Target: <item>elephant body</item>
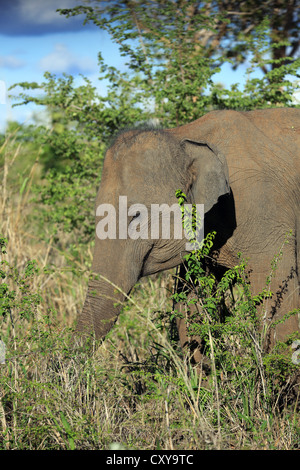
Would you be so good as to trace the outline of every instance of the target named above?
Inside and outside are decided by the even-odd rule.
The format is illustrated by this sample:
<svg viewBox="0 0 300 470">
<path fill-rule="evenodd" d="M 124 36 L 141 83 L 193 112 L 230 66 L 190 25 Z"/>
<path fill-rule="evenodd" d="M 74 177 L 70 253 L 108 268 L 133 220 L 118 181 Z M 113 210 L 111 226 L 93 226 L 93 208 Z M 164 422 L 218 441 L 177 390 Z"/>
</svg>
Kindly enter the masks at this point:
<svg viewBox="0 0 300 470">
<path fill-rule="evenodd" d="M 115 221 L 120 225 L 128 222 L 130 228 L 135 222 L 134 213 L 124 216 L 119 208 L 119 196 L 127 196 L 128 205 L 141 204 L 149 209 L 152 204 L 176 204 L 175 190 L 182 189 L 190 203 L 204 204 L 204 232 L 217 231 L 214 248 L 216 265 L 226 269 L 238 264 L 237 252 L 241 252 L 248 261 L 253 294 L 259 293 L 265 286 L 267 277 L 270 273 L 272 259 L 284 244 L 286 233 L 292 231 L 290 242 L 284 248 L 283 257 L 278 266 L 272 281 L 271 288 L 275 295 L 267 301 L 268 315 L 276 319 L 300 305 L 300 110 L 291 108 L 277 108 L 249 112 L 225 111 L 213 111 L 193 122 L 174 129 L 158 130 L 133 130 L 120 134 L 106 153 L 100 187 L 96 200 L 96 208 L 104 204 L 112 204 L 116 209 Z M 117 236 L 120 231 L 116 230 L 117 237 L 102 239 L 96 236 L 92 271 L 100 275 L 100 279 L 90 279 L 86 300 L 78 321 L 78 330 L 94 331 L 97 338 L 104 337 L 116 320 L 120 308 L 115 306 L 116 301 L 122 301 L 140 278 L 181 264 L 185 253 L 185 240 L 176 239 L 171 235 L 169 239 L 147 237 L 135 239 Z M 272 341 L 282 340 L 289 334 L 299 329 L 299 317 L 295 315 L 274 329 Z M 102 213 L 96 216 L 96 225 L 104 218 Z M 183 338 L 186 333 L 178 331 Z"/>
</svg>

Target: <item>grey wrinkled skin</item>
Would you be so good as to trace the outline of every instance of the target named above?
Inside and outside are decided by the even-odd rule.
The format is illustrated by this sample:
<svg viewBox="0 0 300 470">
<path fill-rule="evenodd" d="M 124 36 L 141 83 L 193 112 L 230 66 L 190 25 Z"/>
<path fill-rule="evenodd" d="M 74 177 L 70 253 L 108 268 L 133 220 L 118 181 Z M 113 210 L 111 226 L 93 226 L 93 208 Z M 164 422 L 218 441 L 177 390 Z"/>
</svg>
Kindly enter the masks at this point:
<svg viewBox="0 0 300 470">
<path fill-rule="evenodd" d="M 214 247 L 216 264 L 210 268 L 219 271 L 235 266 L 238 262 L 237 253 L 242 252 L 248 263 L 253 294 L 261 292 L 270 273 L 271 261 L 283 244 L 286 233 L 292 230 L 293 234 L 289 244 L 284 247 L 284 256 L 275 273 L 271 286 L 274 296 L 266 302 L 266 316 L 278 319 L 291 310 L 300 307 L 299 296 L 300 272 L 300 109 L 277 108 L 250 112 L 214 111 L 189 124 L 173 129 L 163 130 L 129 131 L 120 135 L 106 153 L 100 188 L 96 200 L 96 207 L 104 203 L 111 203 L 117 208 L 119 195 L 127 195 L 128 204 L 141 203 L 150 208 L 150 204 L 176 204 L 175 190 L 181 189 L 188 195 L 188 202 L 204 204 L 206 233 L 216 229 L 217 233 Z M 94 332 L 97 338 L 103 338 L 113 325 L 121 308 L 114 305 L 116 301 L 121 302 L 140 278 L 181 264 L 185 251 L 185 240 L 99 240 L 96 236 L 92 271 L 102 278 L 90 281 L 83 309 L 79 315 L 77 331 Z M 298 315 L 273 329 L 270 339 L 272 343 L 299 329 Z M 187 342 L 186 330 L 184 321 L 177 321 L 182 346 Z M 122 292 L 115 290 L 117 285 Z"/>
</svg>

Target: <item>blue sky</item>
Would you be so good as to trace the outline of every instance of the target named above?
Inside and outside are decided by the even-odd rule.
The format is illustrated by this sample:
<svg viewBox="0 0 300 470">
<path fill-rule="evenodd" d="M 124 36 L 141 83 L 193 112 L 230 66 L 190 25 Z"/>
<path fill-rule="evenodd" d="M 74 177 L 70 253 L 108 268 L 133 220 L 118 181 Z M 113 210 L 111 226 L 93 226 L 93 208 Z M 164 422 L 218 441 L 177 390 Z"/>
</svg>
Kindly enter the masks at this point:
<svg viewBox="0 0 300 470">
<path fill-rule="evenodd" d="M 21 81 L 42 82 L 45 70 L 56 74 L 69 73 L 75 76 L 82 74 L 90 79 L 100 92 L 106 92 L 98 79 L 98 52 L 101 51 L 103 56 L 110 64 L 122 66 L 123 61 L 118 54 L 118 49 L 110 40 L 108 36 L 93 25 L 83 26 L 84 15 L 67 19 L 55 11 L 58 8 L 69 8 L 84 3 L 76 0 L 0 0 L 0 104 L 0 132 L 4 129 L 6 121 L 14 119 L 23 122 L 28 121 L 33 111 L 37 112 L 33 106 L 11 107 L 11 101 L 3 94 L 12 85 Z"/>
<path fill-rule="evenodd" d="M 10 100 L 5 96 L 5 92 L 12 85 L 21 81 L 42 82 L 45 71 L 57 74 L 69 73 L 77 77 L 82 74 L 91 80 L 100 93 L 105 93 L 105 87 L 98 79 L 98 52 L 100 51 L 106 63 L 123 68 L 126 60 L 118 55 L 118 47 L 111 42 L 108 35 L 93 25 L 83 25 L 84 15 L 67 19 L 56 12 L 56 8 L 69 8 L 85 3 L 79 0 L 0 0 L 0 131 L 4 130 L 7 120 L 17 120 L 21 122 L 29 122 L 32 113 L 37 111 L 34 107 L 28 105 L 20 107 L 12 108 Z M 246 66 L 240 67 L 237 72 L 233 72 L 228 65 L 223 67 L 222 72 L 214 78 L 228 86 L 229 84 L 243 81 Z"/>
</svg>

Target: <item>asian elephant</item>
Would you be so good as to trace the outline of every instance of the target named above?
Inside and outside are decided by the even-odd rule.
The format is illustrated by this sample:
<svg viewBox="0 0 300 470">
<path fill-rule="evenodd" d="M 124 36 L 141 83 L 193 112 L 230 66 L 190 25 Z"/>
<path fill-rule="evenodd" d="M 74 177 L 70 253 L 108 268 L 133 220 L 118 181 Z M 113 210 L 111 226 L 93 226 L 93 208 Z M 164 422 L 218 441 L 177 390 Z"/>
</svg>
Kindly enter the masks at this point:
<svg viewBox="0 0 300 470">
<path fill-rule="evenodd" d="M 283 243 L 287 232 L 292 231 L 290 243 L 285 246 L 283 258 L 279 264 L 271 285 L 273 296 L 268 302 L 268 314 L 276 319 L 300 305 L 300 110 L 288 107 L 244 112 L 227 110 L 210 112 L 194 122 L 172 129 L 135 129 L 120 133 L 106 153 L 100 187 L 96 200 L 96 228 L 104 221 L 104 212 L 98 209 L 112 206 L 116 209 L 106 221 L 116 222 L 116 226 L 105 240 L 96 235 L 92 271 L 101 275 L 99 279 L 90 279 L 83 309 L 79 316 L 77 327 L 78 331 L 93 331 L 97 338 L 105 337 L 117 318 L 120 308 L 116 306 L 116 300 L 122 301 L 141 277 L 172 268 L 182 263 L 186 248 L 186 239 L 176 239 L 171 233 L 169 238 L 153 237 L 149 227 L 142 231 L 140 238 L 127 236 L 127 223 L 129 231 L 140 215 L 139 206 L 133 211 L 124 212 L 119 207 L 126 195 L 127 207 L 138 204 L 150 211 L 152 204 L 178 204 L 174 193 L 181 188 L 190 203 L 204 204 L 204 222 L 205 234 L 215 229 L 214 255 L 216 262 L 210 269 L 226 269 L 238 264 L 237 252 L 241 252 L 248 261 L 252 290 L 255 295 L 264 288 L 271 268 L 271 261 Z M 273 330 L 271 341 L 282 340 L 289 334 L 299 329 L 299 315 L 294 315 Z M 182 346 L 186 340 L 184 322 L 178 320 L 179 334 Z"/>
</svg>

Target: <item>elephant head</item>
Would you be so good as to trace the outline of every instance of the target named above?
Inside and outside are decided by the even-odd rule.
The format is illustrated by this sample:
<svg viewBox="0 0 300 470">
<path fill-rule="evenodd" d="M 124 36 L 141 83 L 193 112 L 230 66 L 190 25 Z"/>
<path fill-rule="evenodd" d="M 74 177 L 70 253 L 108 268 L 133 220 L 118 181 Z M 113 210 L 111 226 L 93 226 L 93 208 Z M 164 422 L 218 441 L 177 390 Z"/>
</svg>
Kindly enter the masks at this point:
<svg viewBox="0 0 300 470">
<path fill-rule="evenodd" d="M 97 338 L 104 337 L 115 321 L 120 309 L 120 304 L 140 278 L 182 264 L 187 239 L 174 237 L 174 220 L 170 220 L 170 238 L 154 237 L 151 228 L 151 206 L 165 204 L 169 207 L 177 203 L 175 192 L 180 188 L 187 196 L 188 202 L 196 204 L 204 204 L 205 220 L 215 219 L 214 212 L 221 198 L 230 194 L 226 160 L 215 147 L 203 140 L 162 130 L 137 130 L 120 134 L 106 153 L 100 187 L 96 200 L 96 236 L 92 269 L 94 276 L 89 282 L 87 294 L 83 309 L 79 317 L 77 330 L 94 331 Z M 223 218 L 228 215 L 223 206 Z M 143 216 L 146 209 L 148 217 Z M 221 224 L 222 217 L 217 217 Z"/>
</svg>

